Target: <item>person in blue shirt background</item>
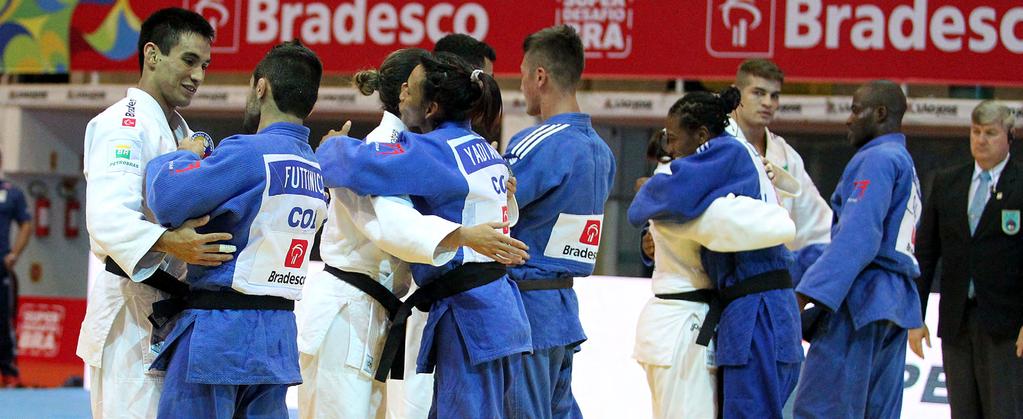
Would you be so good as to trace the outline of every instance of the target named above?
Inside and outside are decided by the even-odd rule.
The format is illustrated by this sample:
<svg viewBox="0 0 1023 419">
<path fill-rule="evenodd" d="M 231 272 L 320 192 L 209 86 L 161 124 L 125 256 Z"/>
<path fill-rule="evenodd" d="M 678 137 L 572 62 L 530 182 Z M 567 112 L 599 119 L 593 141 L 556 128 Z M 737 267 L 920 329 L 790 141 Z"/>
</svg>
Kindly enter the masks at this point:
<svg viewBox="0 0 1023 419">
<path fill-rule="evenodd" d="M 8 181 L 0 179 L 0 254 L 4 255 L 3 264 L 0 268 L 0 374 L 2 374 L 2 387 L 15 387 L 20 385 L 20 374 L 15 362 L 16 348 L 15 324 L 17 297 L 16 291 L 17 285 L 13 267 L 30 240 L 33 222 L 28 210 L 24 193 Z M 10 227 L 13 222 L 18 226 L 18 233 L 13 247 L 9 244 L 10 234 Z"/>
<path fill-rule="evenodd" d="M 179 150 L 153 159 L 146 168 L 147 202 L 160 224 L 173 228 L 196 216 L 210 214 L 210 222 L 202 228 L 233 233 L 227 244 L 241 249 L 233 260 L 216 267 L 189 266 L 187 278 L 191 291 L 152 368 L 168 371 L 157 417 L 172 418 L 288 417 L 285 395 L 288 386 L 300 383 L 294 300 L 299 300 L 308 269 L 309 248 L 326 212 L 326 193 L 318 164 L 308 143 L 309 129 L 302 125 L 316 101 L 323 67 L 314 52 L 294 41 L 277 45 L 258 64 L 251 79 L 243 129 L 254 134 L 228 137 L 205 159 L 200 159 L 202 148 L 196 141 L 182 141 Z"/>
<path fill-rule="evenodd" d="M 592 274 L 598 251 L 605 204 L 614 179 L 615 160 L 609 148 L 593 129 L 590 116 L 581 112 L 575 93 L 584 67 L 584 50 L 579 36 L 571 27 L 562 25 L 540 30 L 525 39 L 521 86 L 528 114 L 542 117 L 543 123 L 524 130 L 512 137 L 506 150 L 506 156 L 517 180 L 516 199 L 520 207 L 520 221 L 512 228 L 511 235 L 527 244 L 530 256 L 524 265 L 512 267 L 508 272 L 521 291 L 532 332 L 533 352 L 515 357 L 516 379 L 511 402 L 518 412 L 541 418 L 559 417 L 581 417 L 581 412 L 571 390 L 573 354 L 586 339 L 579 318 L 578 300 L 572 286 L 574 277 L 585 277 Z"/>
<path fill-rule="evenodd" d="M 893 418 L 900 417 L 908 330 L 923 325 L 915 279 L 921 273 L 914 255 L 915 232 L 922 212 L 919 183 L 912 159 L 905 146 L 906 138 L 901 132 L 902 119 L 907 109 L 907 101 L 899 85 L 888 81 L 874 81 L 861 86 L 855 93 L 847 124 L 850 143 L 858 150 L 846 167 L 831 200 L 834 217 L 831 243 L 816 262 L 807 269 L 796 289 L 801 309 L 810 302 L 826 311 L 818 331 L 812 339 L 794 404 L 794 415 L 798 418 L 831 418 L 850 417 Z"/>
<path fill-rule="evenodd" d="M 470 130 L 470 118 L 477 113 L 488 126 L 501 112 L 501 97 L 496 81 L 480 69 L 474 70 L 456 55 L 438 52 L 415 68 L 403 88 L 399 110 L 408 127 L 393 144 L 367 143 L 346 136 L 328 139 L 317 149 L 327 188 L 344 187 L 364 195 L 409 195 L 416 209 L 425 215 L 436 215 L 462 225 L 514 221 L 514 208 L 509 208 L 509 195 L 505 182 L 511 174 L 503 158 L 482 137 Z M 501 263 L 512 263 L 513 246 L 500 244 L 493 259 L 465 246 L 454 249 L 454 258 L 440 266 L 413 264 L 413 278 L 419 287 L 398 309 L 382 353 L 376 379 L 385 380 L 389 372 L 401 372 L 406 320 L 414 306 L 429 313 L 418 358 L 417 372 L 431 372 L 436 366 L 433 402 L 429 416 L 434 418 L 511 417 L 505 398 L 507 386 L 516 380 L 509 366 L 511 356 L 532 350 L 529 325 L 519 292 Z"/>
<path fill-rule="evenodd" d="M 781 418 L 783 406 L 796 385 L 802 358 L 798 311 L 788 268 L 793 261 L 790 253 L 782 244 L 757 250 L 736 252 L 717 252 L 704 248 L 701 252 L 701 261 L 708 276 L 718 289 L 718 300 L 709 299 L 711 306 L 697 338 L 697 344 L 708 345 L 717 325 L 715 360 L 722 387 L 721 412 L 725 418 L 760 417 Z M 730 195 L 745 196 L 775 204 L 780 201 L 760 156 L 752 145 L 727 133 L 728 116 L 739 104 L 739 91 L 734 86 L 717 95 L 707 92 L 692 92 L 671 106 L 666 126 L 672 128 L 667 135 L 681 137 L 687 157 L 676 159 L 670 164 L 671 174 L 655 174 L 643 185 L 629 209 L 629 222 L 638 227 L 650 220 L 690 221 L 703 214 L 714 200 Z"/>
</svg>

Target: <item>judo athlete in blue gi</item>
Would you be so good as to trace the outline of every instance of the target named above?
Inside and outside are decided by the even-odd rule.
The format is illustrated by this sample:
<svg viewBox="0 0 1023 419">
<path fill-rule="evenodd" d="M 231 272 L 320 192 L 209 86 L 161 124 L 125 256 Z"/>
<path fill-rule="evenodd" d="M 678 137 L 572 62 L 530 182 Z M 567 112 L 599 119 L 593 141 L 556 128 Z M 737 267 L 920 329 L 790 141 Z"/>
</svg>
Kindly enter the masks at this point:
<svg viewBox="0 0 1023 419">
<path fill-rule="evenodd" d="M 542 116 L 544 123 L 526 129 L 512 137 L 506 151 L 518 184 L 515 197 L 520 207 L 520 217 L 511 234 L 529 245 L 530 258 L 526 263 L 509 269 L 509 275 L 517 282 L 529 318 L 534 352 L 515 357 L 516 377 L 511 403 L 518 417 L 553 418 L 582 417 L 571 390 L 572 355 L 586 338 L 579 319 L 578 301 L 572 286 L 574 277 L 586 277 L 593 273 L 602 228 L 604 207 L 614 178 L 615 162 L 611 150 L 592 128 L 590 116 L 581 112 L 575 93 L 584 65 L 583 48 L 579 37 L 570 26 L 558 26 L 539 31 L 527 37 L 524 46 L 521 87 L 525 97 L 528 115 Z"/>
<path fill-rule="evenodd" d="M 902 119 L 907 108 L 906 99 L 899 86 L 887 81 L 874 81 L 856 90 L 848 120 L 850 143 L 859 149 L 845 169 L 831 200 L 835 216 L 831 242 L 816 263 L 809 267 L 796 289 L 802 308 L 810 301 L 828 311 L 811 343 L 795 400 L 794 415 L 798 418 L 895 418 L 900 417 L 908 330 L 923 326 L 915 279 L 920 273 L 914 254 L 915 230 L 922 212 L 918 181 L 912 159 L 905 146 L 905 136 L 900 132 Z"/>
<path fill-rule="evenodd" d="M 788 269 L 792 257 L 784 246 L 776 245 L 758 250 L 729 253 L 701 250 L 701 261 L 708 276 L 718 288 L 718 298 L 692 299 L 710 303 L 711 307 L 696 342 L 707 346 L 717 324 L 715 357 L 723 392 L 721 410 L 724 418 L 781 418 L 784 404 L 796 385 L 802 354 L 798 313 Z M 680 136 L 683 143 L 700 145 L 693 154 L 670 163 L 671 175 L 656 174 L 641 188 L 629 210 L 629 222 L 638 227 L 650 220 L 690 221 L 703 214 L 714 200 L 731 194 L 750 197 L 777 204 L 779 199 L 754 146 L 725 133 L 729 114 L 739 103 L 739 91 L 733 87 L 723 92 L 720 96 L 705 92 L 689 93 L 670 108 L 667 126 L 680 128 L 668 134 Z"/>
<path fill-rule="evenodd" d="M 288 418 L 285 396 L 288 386 L 300 383 L 294 300 L 299 300 L 308 269 L 309 248 L 326 212 L 326 195 L 320 170 L 308 141 L 309 129 L 301 125 L 316 101 L 323 66 L 313 52 L 294 41 L 276 46 L 259 62 L 252 78 L 243 128 L 256 134 L 227 137 L 208 158 L 202 160 L 188 141 L 180 150 L 153 159 L 147 167 L 147 202 L 161 224 L 172 228 L 201 214 L 210 214 L 211 220 L 204 228 L 233 233 L 230 243 L 240 249 L 235 259 L 214 268 L 190 266 L 187 278 L 191 290 L 153 368 L 168 371 L 157 415 L 161 418 Z"/>
<path fill-rule="evenodd" d="M 327 188 L 343 187 L 364 195 L 409 195 L 416 209 L 425 215 L 436 215 L 461 225 L 506 221 L 511 216 L 505 182 L 510 174 L 504 160 L 484 139 L 470 130 L 469 118 L 477 112 L 486 115 L 482 120 L 492 123 L 501 111 L 500 93 L 495 80 L 451 54 L 440 53 L 426 59 L 412 72 L 401 96 L 400 111 L 409 128 L 392 144 L 365 143 L 348 137 L 327 139 L 317 150 Z M 429 417 L 452 418 L 507 418 L 505 396 L 507 385 L 513 380 L 508 366 L 510 356 L 531 350 L 529 325 L 518 290 L 506 274 L 504 266 L 470 248 L 460 247 L 450 262 L 438 267 L 420 264 L 412 265 L 413 278 L 420 288 L 407 298 L 397 312 L 382 353 L 376 379 L 385 380 L 389 372 L 401 372 L 405 323 L 413 307 L 429 312 L 418 360 L 417 372 L 429 372 L 436 366 L 434 399 Z"/>
</svg>

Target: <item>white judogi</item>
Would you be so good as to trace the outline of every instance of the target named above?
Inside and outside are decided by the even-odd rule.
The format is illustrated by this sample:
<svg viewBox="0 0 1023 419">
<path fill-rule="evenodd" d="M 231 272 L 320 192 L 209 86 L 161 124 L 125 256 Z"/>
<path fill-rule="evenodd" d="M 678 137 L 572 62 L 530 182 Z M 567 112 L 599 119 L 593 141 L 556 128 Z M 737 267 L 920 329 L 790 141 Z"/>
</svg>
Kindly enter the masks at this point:
<svg viewBox="0 0 1023 419">
<path fill-rule="evenodd" d="M 801 156 L 780 136 L 766 129 L 767 140 L 765 153 L 767 158 L 775 167 L 783 170 L 798 182 L 802 192 L 795 196 L 780 193 L 781 203 L 796 224 L 796 234 L 793 240 L 785 243 L 787 248 L 794 251 L 799 250 L 811 245 L 825 245 L 830 243 L 832 216 L 832 212 L 827 202 L 820 194 L 806 170 Z M 730 118 L 729 124 L 726 128 L 727 133 L 741 140 L 748 141 L 735 120 Z"/>
<path fill-rule="evenodd" d="M 305 285 L 303 300 L 297 302 L 295 314 L 298 325 L 298 344 L 303 383 L 299 388 L 299 414 L 303 418 L 384 418 L 386 402 L 385 384 L 373 380 L 388 325 L 387 312 L 375 299 L 325 271 L 312 276 Z M 460 225 L 435 216 L 422 216 L 403 198 L 360 196 L 345 188 L 330 189 L 331 200 L 320 246 L 321 257 L 326 264 L 345 271 L 364 274 L 379 281 L 400 298 L 407 293 L 411 279 L 407 262 L 440 265 L 454 257 L 453 249 L 439 249 L 439 243 Z M 405 128 L 399 118 L 385 111 L 380 124 L 366 137 L 368 142 L 394 142 Z M 405 374 L 413 375 L 414 367 Z"/>
<path fill-rule="evenodd" d="M 642 311 L 638 322 L 634 356 L 646 372 L 651 391 L 654 418 L 712 418 L 716 416 L 716 368 L 713 356 L 713 344 L 708 348 L 695 343 L 708 309 L 706 303 L 663 299 L 652 297 Z M 783 208 L 746 197 L 729 197 L 716 199 L 699 218 L 684 224 L 665 221 L 652 221 L 649 229 L 655 244 L 655 269 L 652 279 L 653 294 L 667 294 L 714 288 L 713 284 L 703 269 L 700 257 L 701 247 L 721 252 L 745 251 L 773 246 L 792 240 L 796 229 Z M 660 165 L 657 172 L 671 173 L 667 165 Z"/>
<path fill-rule="evenodd" d="M 147 319 L 152 303 L 167 297 L 163 292 L 137 282 L 147 278 L 160 268 L 179 278 L 184 276 L 186 264 L 151 249 L 166 229 L 154 223 L 152 213 L 145 207 L 143 177 L 145 165 L 154 157 L 176 150 L 178 140 L 192 134 L 187 125 L 176 111 L 169 122 L 157 101 L 142 90 L 131 88 L 124 99 L 111 106 L 90 121 L 85 134 L 84 173 L 87 181 L 86 216 L 91 251 L 101 260 L 109 256 L 126 272 L 130 273 L 132 281 L 104 271 L 98 274 L 89 293 L 86 315 L 82 325 L 76 353 L 90 369 L 92 380 L 90 396 L 94 418 L 155 418 L 163 378 L 147 371 L 157 352 L 151 348 L 152 327 Z"/>
</svg>

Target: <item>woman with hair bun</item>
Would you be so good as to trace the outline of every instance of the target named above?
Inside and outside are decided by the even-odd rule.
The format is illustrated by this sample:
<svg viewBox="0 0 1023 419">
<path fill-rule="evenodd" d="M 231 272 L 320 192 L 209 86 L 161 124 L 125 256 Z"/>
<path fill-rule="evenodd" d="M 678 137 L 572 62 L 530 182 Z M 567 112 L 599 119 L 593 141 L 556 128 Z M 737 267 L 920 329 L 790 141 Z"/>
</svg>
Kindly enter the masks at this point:
<svg viewBox="0 0 1023 419">
<path fill-rule="evenodd" d="M 506 235 L 517 213 L 505 183 L 511 173 L 502 156 L 471 128 L 470 118 L 477 114 L 489 125 L 501 114 L 501 96 L 496 80 L 451 54 L 439 53 L 423 59 L 409 77 L 401 96 L 401 113 L 409 127 L 393 145 L 365 144 L 347 136 L 326 140 L 316 152 L 324 171 L 324 180 L 328 187 L 343 187 L 366 195 L 409 195 L 417 210 L 456 223 L 488 223 Z M 450 247 L 446 264 L 413 264 L 412 269 L 418 288 L 397 310 L 375 374 L 379 381 L 401 373 L 406 321 L 413 307 L 429 312 L 417 363 L 417 372 L 435 371 L 435 388 L 430 418 L 494 418 L 514 416 L 504 397 L 511 378 L 510 357 L 532 350 L 530 327 L 517 285 L 507 276 L 505 265 L 518 263 L 508 257 L 512 246 L 497 246 L 492 255 L 466 247 Z"/>
<path fill-rule="evenodd" d="M 346 188 L 328 185 L 331 197 L 319 251 L 326 266 L 324 271 L 311 276 L 304 286 L 304 298 L 295 306 L 299 335 L 298 342 L 303 383 L 299 388 L 299 413 L 302 418 L 363 418 L 384 417 L 385 383 L 373 380 L 391 317 L 402 302 L 398 299 L 407 293 L 411 280 L 408 262 L 441 265 L 452 257 L 452 248 L 467 246 L 483 253 L 495 246 L 525 247 L 485 223 L 468 228 L 436 216 L 422 215 L 413 208 L 406 196 L 364 196 Z M 430 54 L 423 49 L 409 48 L 392 52 L 378 68 L 357 72 L 353 81 L 363 95 L 378 93 L 383 109 L 382 121 L 366 138 L 367 143 L 391 145 L 407 127 L 398 116 L 402 86 L 416 67 Z M 416 176 L 405 172 L 397 172 L 402 177 Z"/>
<path fill-rule="evenodd" d="M 687 94 L 669 109 L 664 132 L 668 152 L 676 157 L 669 166 L 670 172 L 655 174 L 641 188 L 629 209 L 629 222 L 639 227 L 649 220 L 668 229 L 654 229 L 658 267 L 675 259 L 681 263 L 668 263 L 663 274 L 654 278 L 655 301 L 644 310 L 637 336 L 637 357 L 647 371 L 656 403 L 665 397 L 678 397 L 678 384 L 669 381 L 702 376 L 706 388 L 706 372 L 697 370 L 700 366 L 715 367 L 721 391 L 717 396 L 722 417 L 782 418 L 782 407 L 794 389 L 803 357 L 798 312 L 788 268 L 792 257 L 782 244 L 794 237 L 794 226 L 785 214 L 760 156 L 751 145 L 726 133 L 729 113 L 739 105 L 740 92 L 733 87 L 718 94 L 700 91 Z M 748 197 L 779 209 L 769 218 L 750 211 L 734 212 L 717 220 L 707 233 L 719 242 L 699 238 L 700 248 L 672 241 L 670 228 L 678 228 L 677 223 L 708 222 L 703 217 L 720 212 L 721 197 Z M 693 331 L 681 342 L 684 326 L 700 324 L 695 345 L 715 348 L 699 351 L 690 346 L 678 349 L 689 352 L 688 367 L 672 365 L 679 354 L 663 347 L 666 343 L 692 344 Z M 653 331 L 645 327 L 644 318 L 657 322 L 658 314 L 685 309 L 703 321 L 690 325 L 692 318 L 681 317 L 675 325 Z M 690 387 L 688 395 L 690 410 L 707 395 Z M 705 363 L 698 363 L 693 354 L 705 354 Z M 729 233 L 737 240 L 726 246 Z M 666 375 L 674 367 L 677 376 Z M 705 313 L 699 303 L 708 304 Z M 707 290 L 716 287 L 716 294 Z"/>
</svg>

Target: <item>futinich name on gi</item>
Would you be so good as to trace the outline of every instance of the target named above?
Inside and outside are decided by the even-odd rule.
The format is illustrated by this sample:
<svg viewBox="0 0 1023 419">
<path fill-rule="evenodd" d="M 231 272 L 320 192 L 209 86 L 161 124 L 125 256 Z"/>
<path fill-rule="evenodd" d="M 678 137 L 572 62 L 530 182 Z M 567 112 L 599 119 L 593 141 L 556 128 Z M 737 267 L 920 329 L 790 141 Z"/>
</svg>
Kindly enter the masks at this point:
<svg viewBox="0 0 1023 419">
<path fill-rule="evenodd" d="M 575 248 L 569 245 L 565 245 L 563 251 L 563 255 L 583 258 L 591 260 L 596 260 L 597 253 L 588 249 L 579 248 Z"/>
<path fill-rule="evenodd" d="M 315 192 L 320 192 L 324 190 L 323 178 L 320 174 L 303 167 L 293 166 L 285 166 L 285 182 L 286 186 L 297 189 L 302 189 Z"/>
<path fill-rule="evenodd" d="M 290 273 L 277 273 L 276 271 L 272 271 L 268 278 L 267 282 L 272 283 L 284 284 L 297 285 L 304 285 L 305 276 L 294 275 Z"/>
</svg>

